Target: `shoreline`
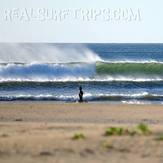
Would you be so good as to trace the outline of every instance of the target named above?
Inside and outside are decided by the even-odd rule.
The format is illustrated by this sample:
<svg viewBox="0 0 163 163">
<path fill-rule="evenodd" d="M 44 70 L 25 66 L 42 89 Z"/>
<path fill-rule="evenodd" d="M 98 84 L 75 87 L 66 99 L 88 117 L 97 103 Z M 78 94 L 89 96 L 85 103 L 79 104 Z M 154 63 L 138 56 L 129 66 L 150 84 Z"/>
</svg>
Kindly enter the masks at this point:
<svg viewBox="0 0 163 163">
<path fill-rule="evenodd" d="M 136 101 L 138 102 L 127 101 L 121 102 L 123 101 L 88 101 L 81 103 L 80 103 L 77 101 L 71 102 L 73 101 L 62 101 L 46 100 L 14 100 L 12 101 L 0 101 L 0 105 L 3 104 L 27 104 L 25 103 L 29 104 L 29 103 L 33 104 L 37 104 L 41 103 L 46 104 L 62 104 L 60 105 L 65 104 L 95 104 L 99 105 L 97 104 L 112 105 L 141 105 L 139 106 L 144 105 L 148 105 L 146 106 L 150 105 L 163 106 L 163 103 L 160 101 L 156 102 L 146 101 Z"/>
</svg>

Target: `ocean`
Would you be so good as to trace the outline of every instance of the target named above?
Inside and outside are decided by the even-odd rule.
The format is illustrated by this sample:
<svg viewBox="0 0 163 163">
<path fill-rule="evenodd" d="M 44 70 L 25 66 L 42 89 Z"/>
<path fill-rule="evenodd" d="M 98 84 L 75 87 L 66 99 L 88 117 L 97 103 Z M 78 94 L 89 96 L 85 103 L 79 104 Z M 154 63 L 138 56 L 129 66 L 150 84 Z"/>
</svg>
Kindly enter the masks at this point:
<svg viewBox="0 0 163 163">
<path fill-rule="evenodd" d="M 66 44 L 40 43 L 4 44 L 0 43 L 0 101 L 43 101 L 66 102 L 77 102 L 78 100 L 79 86 L 82 86 L 84 94 L 84 100 L 88 102 L 128 103 L 133 104 L 163 104 L 163 44 Z"/>
</svg>

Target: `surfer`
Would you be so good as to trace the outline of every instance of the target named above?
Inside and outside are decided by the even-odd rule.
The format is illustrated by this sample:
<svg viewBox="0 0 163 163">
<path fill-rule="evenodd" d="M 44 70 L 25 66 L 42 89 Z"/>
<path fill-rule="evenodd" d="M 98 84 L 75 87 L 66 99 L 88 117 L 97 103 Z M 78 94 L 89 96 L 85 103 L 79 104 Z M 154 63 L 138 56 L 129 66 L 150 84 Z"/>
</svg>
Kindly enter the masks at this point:
<svg viewBox="0 0 163 163">
<path fill-rule="evenodd" d="M 82 90 L 82 89 L 81 85 L 79 88 L 79 102 L 83 102 L 83 94 L 84 94 Z"/>
</svg>

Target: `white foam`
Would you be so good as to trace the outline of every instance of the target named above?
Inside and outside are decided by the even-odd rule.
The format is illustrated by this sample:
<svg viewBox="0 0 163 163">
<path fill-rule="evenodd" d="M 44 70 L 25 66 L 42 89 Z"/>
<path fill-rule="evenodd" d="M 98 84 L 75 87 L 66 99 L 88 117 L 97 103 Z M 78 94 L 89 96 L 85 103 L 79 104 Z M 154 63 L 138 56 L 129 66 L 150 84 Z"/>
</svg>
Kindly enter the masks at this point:
<svg viewBox="0 0 163 163">
<path fill-rule="evenodd" d="M 95 75 L 95 64 L 75 64 L 71 65 L 63 64 L 28 64 L 24 65 L 14 64 L 9 64 L 6 66 L 0 66 L 0 76 L 1 82 L 4 81 L 54 81 L 61 80 L 68 81 L 72 79 L 73 80 L 81 80 L 85 78 L 90 78 Z"/>
</svg>

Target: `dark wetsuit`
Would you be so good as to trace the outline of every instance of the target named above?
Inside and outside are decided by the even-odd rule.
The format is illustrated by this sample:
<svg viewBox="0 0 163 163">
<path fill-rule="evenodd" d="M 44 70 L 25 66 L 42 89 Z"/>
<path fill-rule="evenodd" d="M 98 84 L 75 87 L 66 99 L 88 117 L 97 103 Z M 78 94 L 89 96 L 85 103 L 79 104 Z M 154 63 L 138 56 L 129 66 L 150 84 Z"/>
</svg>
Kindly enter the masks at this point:
<svg viewBox="0 0 163 163">
<path fill-rule="evenodd" d="M 79 96 L 79 102 L 83 102 L 83 92 L 81 86 L 80 88 L 79 91 L 80 89 Z"/>
</svg>

